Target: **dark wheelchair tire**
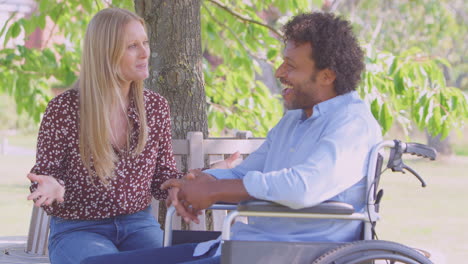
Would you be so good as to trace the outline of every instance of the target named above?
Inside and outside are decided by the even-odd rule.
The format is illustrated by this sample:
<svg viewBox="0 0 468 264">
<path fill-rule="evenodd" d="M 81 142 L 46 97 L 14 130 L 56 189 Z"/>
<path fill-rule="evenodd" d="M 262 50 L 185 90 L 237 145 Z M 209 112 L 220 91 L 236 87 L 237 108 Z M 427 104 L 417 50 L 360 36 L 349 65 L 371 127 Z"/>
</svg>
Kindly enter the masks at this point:
<svg viewBox="0 0 468 264">
<path fill-rule="evenodd" d="M 388 260 L 381 263 L 395 263 L 418 264 L 433 264 L 430 260 L 420 253 L 413 249 L 398 243 L 388 241 L 374 240 L 370 240 L 366 241 L 360 241 L 349 243 L 329 251 L 313 261 L 312 264 L 363 264 L 374 263 L 375 260 Z"/>
</svg>

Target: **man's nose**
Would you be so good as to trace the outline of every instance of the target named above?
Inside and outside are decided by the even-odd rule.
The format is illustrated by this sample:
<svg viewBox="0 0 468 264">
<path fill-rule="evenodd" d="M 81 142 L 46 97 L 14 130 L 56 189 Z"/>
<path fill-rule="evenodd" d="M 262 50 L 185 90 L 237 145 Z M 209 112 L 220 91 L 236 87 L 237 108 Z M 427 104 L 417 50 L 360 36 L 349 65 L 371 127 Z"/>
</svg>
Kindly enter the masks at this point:
<svg viewBox="0 0 468 264">
<path fill-rule="evenodd" d="M 285 77 L 285 73 L 283 65 L 285 64 L 281 64 L 276 70 L 275 73 L 275 77 L 278 78 Z"/>
</svg>

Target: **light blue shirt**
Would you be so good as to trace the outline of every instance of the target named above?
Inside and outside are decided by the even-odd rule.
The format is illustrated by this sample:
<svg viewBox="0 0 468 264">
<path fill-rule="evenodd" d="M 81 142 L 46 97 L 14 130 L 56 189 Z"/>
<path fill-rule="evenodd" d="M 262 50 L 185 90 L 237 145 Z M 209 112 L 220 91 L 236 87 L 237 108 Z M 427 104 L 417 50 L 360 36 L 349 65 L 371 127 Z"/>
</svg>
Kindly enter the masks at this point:
<svg viewBox="0 0 468 264">
<path fill-rule="evenodd" d="M 352 204 L 357 212 L 363 212 L 366 195 L 366 184 L 365 177 L 369 152 L 373 145 L 381 141 L 381 131 L 369 108 L 354 91 L 314 105 L 312 117 L 307 118 L 303 110 L 290 110 L 269 133 L 264 143 L 242 163 L 233 169 L 216 169 L 204 171 L 220 179 L 242 179 L 247 192 L 255 198 L 275 202 L 296 209 L 313 206 L 327 200 L 339 201 Z M 240 240 L 305 241 L 324 241 L 345 242 L 360 239 L 360 221 L 278 218 L 250 217 L 248 225 L 238 222 L 232 227 L 233 239 Z M 195 255 L 203 254 L 215 241 L 200 243 L 195 251 Z"/>
</svg>

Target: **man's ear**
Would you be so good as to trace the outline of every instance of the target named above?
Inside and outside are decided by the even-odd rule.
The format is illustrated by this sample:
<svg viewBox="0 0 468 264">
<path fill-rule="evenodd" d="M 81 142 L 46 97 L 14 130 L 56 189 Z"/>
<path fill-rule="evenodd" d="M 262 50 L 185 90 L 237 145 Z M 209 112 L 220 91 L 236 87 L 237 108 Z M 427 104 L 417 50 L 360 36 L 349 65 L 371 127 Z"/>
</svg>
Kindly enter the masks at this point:
<svg viewBox="0 0 468 264">
<path fill-rule="evenodd" d="M 336 78 L 336 73 L 332 70 L 328 68 L 321 70 L 320 79 L 320 80 L 323 84 L 328 85 L 334 84 L 333 83 Z"/>
</svg>

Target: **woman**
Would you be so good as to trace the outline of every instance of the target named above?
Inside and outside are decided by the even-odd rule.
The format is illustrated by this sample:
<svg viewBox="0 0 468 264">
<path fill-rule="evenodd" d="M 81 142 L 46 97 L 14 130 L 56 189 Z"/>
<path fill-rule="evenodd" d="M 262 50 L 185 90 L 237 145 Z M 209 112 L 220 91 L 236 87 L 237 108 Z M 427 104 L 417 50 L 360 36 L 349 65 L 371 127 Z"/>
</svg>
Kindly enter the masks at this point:
<svg viewBox="0 0 468 264">
<path fill-rule="evenodd" d="M 148 77 L 149 44 L 144 22 L 140 17 L 129 11 L 116 8 L 110 8 L 98 12 L 89 23 L 85 37 L 79 80 L 73 89 L 67 91 L 53 99 L 46 109 L 39 132 L 36 163 L 27 177 L 33 182 L 28 200 L 34 200 L 36 206 L 42 206 L 51 217 L 49 241 L 49 254 L 51 263 L 78 263 L 86 257 L 136 249 L 160 247 L 162 243 L 162 232 L 159 225 L 152 215 L 150 206 L 151 198 L 164 199 L 167 194 L 160 191 L 160 184 L 168 179 L 181 176 L 176 169 L 172 151 L 169 107 L 166 100 L 158 94 L 143 88 L 143 80 Z"/>
</svg>

